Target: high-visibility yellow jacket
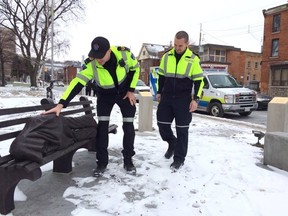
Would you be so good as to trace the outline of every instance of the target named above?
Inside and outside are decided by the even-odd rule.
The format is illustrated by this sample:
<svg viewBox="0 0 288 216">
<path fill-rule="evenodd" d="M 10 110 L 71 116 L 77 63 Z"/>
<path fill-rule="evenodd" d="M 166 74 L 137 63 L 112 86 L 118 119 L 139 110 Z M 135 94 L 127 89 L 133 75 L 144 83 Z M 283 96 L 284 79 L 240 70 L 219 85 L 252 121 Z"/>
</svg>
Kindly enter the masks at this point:
<svg viewBox="0 0 288 216">
<path fill-rule="evenodd" d="M 118 85 L 114 83 L 113 78 L 110 72 L 101 65 L 95 60 L 93 60 L 86 64 L 85 69 L 79 72 L 76 76 L 70 83 L 68 87 L 62 96 L 59 103 L 63 104 L 65 108 L 73 97 L 79 93 L 89 80 L 94 79 L 97 85 L 97 92 L 101 94 L 126 94 L 127 91 L 134 91 L 138 80 L 140 71 L 139 64 L 137 60 L 129 49 L 121 46 L 118 47 L 114 46 L 110 46 L 112 56 L 113 54 L 116 58 L 115 66 L 116 65 L 114 73 L 116 73 L 116 77 L 118 82 Z"/>
<path fill-rule="evenodd" d="M 195 55 L 188 47 L 181 57 L 178 63 L 177 63 L 175 55 L 175 50 L 174 48 L 164 54 L 161 60 L 158 73 L 159 75 L 158 89 L 158 93 L 166 95 L 172 97 L 182 97 L 187 96 L 192 94 L 193 83 L 194 85 L 194 97 L 200 98 L 204 84 L 203 79 L 203 73 L 200 65 L 200 61 L 199 56 Z"/>
</svg>

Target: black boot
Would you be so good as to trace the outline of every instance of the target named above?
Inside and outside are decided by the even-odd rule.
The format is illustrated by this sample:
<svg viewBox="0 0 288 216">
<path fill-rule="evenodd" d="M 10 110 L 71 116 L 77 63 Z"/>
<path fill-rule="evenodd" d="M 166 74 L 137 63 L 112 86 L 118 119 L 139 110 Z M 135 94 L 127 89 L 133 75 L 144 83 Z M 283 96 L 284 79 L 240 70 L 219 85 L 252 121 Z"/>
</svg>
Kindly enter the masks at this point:
<svg viewBox="0 0 288 216">
<path fill-rule="evenodd" d="M 124 161 L 124 168 L 127 172 L 132 173 L 136 173 L 136 168 L 133 163 L 131 158 L 125 158 Z"/>
<path fill-rule="evenodd" d="M 170 166 L 170 168 L 174 171 L 178 170 L 178 169 L 184 165 L 184 162 L 177 161 L 173 161 L 173 162 Z"/>
<path fill-rule="evenodd" d="M 174 154 L 174 150 L 177 142 L 176 138 L 175 140 L 166 141 L 168 142 L 168 148 L 165 154 L 164 155 L 164 156 L 166 159 L 170 159 Z"/>
<path fill-rule="evenodd" d="M 93 176 L 96 177 L 102 176 L 105 171 L 107 167 L 107 165 L 105 164 L 98 163 L 96 168 L 93 172 Z"/>
<path fill-rule="evenodd" d="M 174 147 L 171 147 L 169 146 L 167 151 L 166 152 L 164 156 L 166 159 L 169 159 L 173 156 L 174 152 Z"/>
</svg>

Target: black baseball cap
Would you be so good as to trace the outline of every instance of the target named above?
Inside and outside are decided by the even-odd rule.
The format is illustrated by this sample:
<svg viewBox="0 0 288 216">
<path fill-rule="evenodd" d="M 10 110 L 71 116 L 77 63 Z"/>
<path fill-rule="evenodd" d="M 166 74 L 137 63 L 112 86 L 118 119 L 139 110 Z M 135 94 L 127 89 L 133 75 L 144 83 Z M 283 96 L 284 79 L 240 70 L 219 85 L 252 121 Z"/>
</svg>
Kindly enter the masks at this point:
<svg viewBox="0 0 288 216">
<path fill-rule="evenodd" d="M 97 59 L 101 59 L 105 56 L 106 52 L 110 49 L 110 44 L 108 40 L 105 38 L 100 36 L 95 38 L 94 38 L 92 42 L 91 43 L 91 49 L 88 55 L 90 57 L 92 57 Z"/>
</svg>

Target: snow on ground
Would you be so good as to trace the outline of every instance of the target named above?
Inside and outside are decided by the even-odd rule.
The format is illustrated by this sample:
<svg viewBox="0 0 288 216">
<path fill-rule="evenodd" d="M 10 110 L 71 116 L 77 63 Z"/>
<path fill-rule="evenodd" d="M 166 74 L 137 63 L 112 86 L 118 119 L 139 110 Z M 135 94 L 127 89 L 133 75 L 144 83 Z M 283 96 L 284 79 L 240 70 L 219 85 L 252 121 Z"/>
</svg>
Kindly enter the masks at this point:
<svg viewBox="0 0 288 216">
<path fill-rule="evenodd" d="M 263 166 L 263 149 L 250 145 L 257 142 L 257 138 L 251 132 L 255 128 L 265 132 L 264 126 L 210 117 L 206 115 L 194 114 L 189 133 L 189 148 L 184 166 L 178 172 L 172 173 L 169 167 L 173 159 L 168 160 L 163 157 L 167 144 L 162 141 L 158 131 L 155 115 L 156 107 L 153 111 L 153 123 L 154 131 L 136 132 L 135 145 L 136 154 L 134 158 L 134 162 L 137 168 L 137 176 L 129 175 L 124 172 L 121 152 L 122 140 L 121 117 L 119 109 L 115 105 L 110 122 L 118 125 L 118 133 L 110 136 L 109 150 L 110 158 L 108 170 L 103 177 L 96 179 L 92 176 L 84 178 L 78 177 L 74 178 L 75 185 L 68 186 L 62 197 L 75 204 L 75 208 L 70 214 L 74 216 L 83 216 L 92 215 L 107 216 L 111 215 L 136 216 L 189 216 L 193 215 L 218 216 L 269 216 L 273 215 L 282 216 L 287 215 L 288 207 L 286 203 L 288 199 L 288 191 L 287 184 L 288 176 L 286 172 L 270 166 Z M 4 87 L 0 89 L 0 108 L 39 104 L 41 98 L 45 97 L 45 90 L 33 91 L 21 88 Z M 0 155 L 8 153 L 9 142 L 0 143 Z M 25 195 L 17 188 L 15 200 L 25 200 Z M 43 171 L 51 169 L 51 163 L 43 167 Z M 135 118 L 135 128 L 138 128 L 138 112 Z M 60 92 L 56 92 L 56 100 L 59 99 Z"/>
</svg>

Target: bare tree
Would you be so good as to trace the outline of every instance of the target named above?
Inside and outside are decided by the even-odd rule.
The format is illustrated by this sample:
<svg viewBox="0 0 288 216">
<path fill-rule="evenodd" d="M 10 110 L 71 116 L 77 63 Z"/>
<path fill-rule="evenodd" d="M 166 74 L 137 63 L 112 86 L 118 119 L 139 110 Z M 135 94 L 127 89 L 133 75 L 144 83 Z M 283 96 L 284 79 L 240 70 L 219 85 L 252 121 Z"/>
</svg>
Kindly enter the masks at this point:
<svg viewBox="0 0 288 216">
<path fill-rule="evenodd" d="M 79 14 L 84 11 L 84 7 L 82 4 L 82 0 L 55 0 L 53 7 L 52 4 L 52 0 L 1 0 L 0 5 L 0 25 L 12 31 L 16 38 L 15 42 L 23 57 L 31 62 L 32 67 L 29 72 L 31 81 L 31 86 L 37 86 L 36 78 L 39 69 L 46 58 L 47 53 L 51 48 L 51 43 L 50 43 L 52 35 L 50 31 L 51 25 L 63 23 L 74 20 L 78 18 L 77 14 Z M 58 34 L 53 34 L 53 38 L 57 39 L 53 47 L 55 51 L 64 49 L 69 46 L 69 41 L 57 38 Z"/>
</svg>

